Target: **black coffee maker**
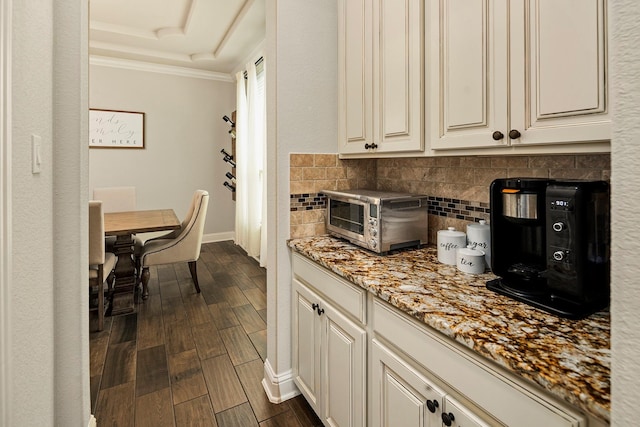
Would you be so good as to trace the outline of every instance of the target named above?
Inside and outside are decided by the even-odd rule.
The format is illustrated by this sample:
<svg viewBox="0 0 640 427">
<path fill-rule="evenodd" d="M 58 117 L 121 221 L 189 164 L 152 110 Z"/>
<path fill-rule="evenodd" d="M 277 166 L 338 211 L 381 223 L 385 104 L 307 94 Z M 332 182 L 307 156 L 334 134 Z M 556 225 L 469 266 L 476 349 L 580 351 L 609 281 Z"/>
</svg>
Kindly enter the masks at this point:
<svg viewBox="0 0 640 427">
<path fill-rule="evenodd" d="M 487 282 L 487 288 L 560 316 L 574 319 L 583 318 L 609 305 L 609 254 L 610 248 L 609 219 L 609 186 L 605 181 L 555 180 L 532 178 L 506 178 L 494 180 L 490 187 L 492 272 L 500 278 Z"/>
</svg>

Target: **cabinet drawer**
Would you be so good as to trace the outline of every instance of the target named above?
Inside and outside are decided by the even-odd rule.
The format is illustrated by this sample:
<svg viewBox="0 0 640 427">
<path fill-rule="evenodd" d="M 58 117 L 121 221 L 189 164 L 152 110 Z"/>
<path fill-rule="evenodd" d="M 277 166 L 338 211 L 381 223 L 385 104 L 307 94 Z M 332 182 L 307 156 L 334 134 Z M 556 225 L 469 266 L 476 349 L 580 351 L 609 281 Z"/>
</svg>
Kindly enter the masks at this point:
<svg viewBox="0 0 640 427">
<path fill-rule="evenodd" d="M 297 253 L 293 253 L 292 265 L 294 277 L 312 287 L 333 303 L 344 311 L 344 313 L 358 321 L 361 325 L 366 323 L 366 290 L 351 283 L 326 269 L 319 266 L 312 261 Z"/>
<path fill-rule="evenodd" d="M 585 417 L 552 398 L 545 396 L 543 391 L 538 392 L 523 381 L 492 365 L 490 361 L 481 359 L 448 338 L 441 335 L 384 302 L 374 299 L 373 307 L 372 324 L 375 335 L 383 338 L 405 353 L 449 386 L 506 425 L 524 427 L 586 427 Z"/>
</svg>

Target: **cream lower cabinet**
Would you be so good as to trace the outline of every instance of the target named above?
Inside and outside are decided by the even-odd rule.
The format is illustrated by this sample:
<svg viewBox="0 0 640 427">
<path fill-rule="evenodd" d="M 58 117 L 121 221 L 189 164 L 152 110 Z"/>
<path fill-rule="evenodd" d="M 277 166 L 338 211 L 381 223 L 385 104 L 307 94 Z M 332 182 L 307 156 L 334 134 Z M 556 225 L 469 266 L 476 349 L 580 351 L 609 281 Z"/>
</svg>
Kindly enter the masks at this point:
<svg viewBox="0 0 640 427">
<path fill-rule="evenodd" d="M 587 427 L 586 417 L 568 406 L 539 392 L 519 378 L 509 374 L 442 335 L 433 331 L 384 302 L 373 299 L 372 322 L 374 340 L 383 341 L 395 352 L 398 366 L 420 372 L 434 384 L 445 395 L 440 403 L 442 424 L 390 424 L 401 426 L 441 425 L 466 426 L 561 427 Z M 374 391 L 374 400 L 371 404 L 375 406 L 381 398 L 376 396 Z"/>
<path fill-rule="evenodd" d="M 427 2 L 427 59 L 428 75 L 430 147 L 435 150 L 492 148 L 495 153 L 553 152 L 554 146 L 565 144 L 564 152 L 602 151 L 610 137 L 611 130 L 607 48 L 607 0 L 535 0 L 510 2 L 506 0 L 457 0 Z"/>
<path fill-rule="evenodd" d="M 427 326 L 387 303 L 299 254 L 292 253 L 292 363 L 294 380 L 302 393 L 326 426 L 355 427 L 427 427 L 440 426 L 473 427 L 500 426 L 525 427 L 605 427 L 606 423 L 587 415 L 469 349 Z"/>
<path fill-rule="evenodd" d="M 365 297 L 363 290 L 321 269 L 307 260 L 294 256 L 293 303 L 293 361 L 294 380 L 303 394 L 326 426 L 355 427 L 366 427 L 366 351 L 367 341 L 364 326 L 358 319 L 363 319 Z"/>
<path fill-rule="evenodd" d="M 401 356 L 374 338 L 371 344 L 371 376 L 372 380 L 370 401 L 371 411 L 371 427 L 425 427 L 448 426 L 473 427 L 485 427 L 490 426 L 475 414 L 437 386 L 417 369 L 413 367 Z"/>
</svg>

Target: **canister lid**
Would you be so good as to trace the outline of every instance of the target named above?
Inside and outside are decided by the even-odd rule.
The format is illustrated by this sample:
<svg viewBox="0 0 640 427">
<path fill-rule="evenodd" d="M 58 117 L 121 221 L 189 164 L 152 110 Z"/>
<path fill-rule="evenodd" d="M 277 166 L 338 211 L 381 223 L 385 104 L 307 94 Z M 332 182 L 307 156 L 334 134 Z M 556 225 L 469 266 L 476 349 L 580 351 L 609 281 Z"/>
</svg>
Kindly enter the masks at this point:
<svg viewBox="0 0 640 427">
<path fill-rule="evenodd" d="M 467 225 L 467 229 L 487 229 L 491 226 L 488 224 L 486 224 L 486 220 L 479 220 L 479 222 L 477 223 L 471 223 Z"/>
<path fill-rule="evenodd" d="M 469 256 L 484 256 L 486 252 L 476 248 L 475 248 L 471 245 L 469 245 L 465 248 L 461 248 L 457 249 L 458 253 L 462 255 Z"/>
<path fill-rule="evenodd" d="M 466 237 L 466 235 L 464 232 L 455 230 L 455 227 L 448 227 L 448 229 L 446 230 L 439 230 L 437 233 L 438 235 L 450 237 Z"/>
</svg>

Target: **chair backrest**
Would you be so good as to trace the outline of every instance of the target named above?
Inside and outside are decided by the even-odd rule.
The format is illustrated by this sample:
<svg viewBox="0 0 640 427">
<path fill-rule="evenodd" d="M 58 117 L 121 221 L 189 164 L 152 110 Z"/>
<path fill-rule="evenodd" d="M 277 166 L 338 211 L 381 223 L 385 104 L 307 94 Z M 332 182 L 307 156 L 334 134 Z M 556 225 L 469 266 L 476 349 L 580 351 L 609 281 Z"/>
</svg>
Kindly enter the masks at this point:
<svg viewBox="0 0 640 427">
<path fill-rule="evenodd" d="M 209 195 L 207 191 L 203 190 L 197 190 L 194 195 L 190 209 L 191 216 L 187 215 L 189 219 L 176 236 L 169 239 L 163 239 L 156 241 L 161 243 L 148 250 L 146 244 L 141 259 L 141 266 L 155 265 L 174 262 L 192 261 L 196 261 L 200 254 L 204 228 L 209 199 Z"/>
<path fill-rule="evenodd" d="M 93 193 L 93 200 L 102 200 L 103 212 L 117 212 L 132 211 L 136 210 L 136 187 L 130 186 L 122 186 L 120 187 L 108 187 L 94 188 Z"/>
<path fill-rule="evenodd" d="M 89 201 L 89 265 L 93 265 L 104 264 L 105 260 L 105 244 L 104 219 L 102 206 L 102 202 L 98 200 Z"/>
<path fill-rule="evenodd" d="M 186 214 L 181 223 L 180 230 L 183 230 L 188 226 L 192 219 L 197 204 L 200 203 L 201 199 L 199 192 L 205 191 L 203 190 L 197 190 L 193 197 L 192 197 L 190 205 L 188 210 Z"/>
<path fill-rule="evenodd" d="M 176 238 L 177 242 L 183 239 L 189 242 L 188 247 L 193 248 L 192 259 L 196 260 L 199 256 L 201 247 L 204 228 L 209 199 L 209 193 L 204 190 L 197 190 L 194 194 L 190 208 L 185 219 L 189 217 L 187 225 L 183 224 L 180 235 Z"/>
</svg>

